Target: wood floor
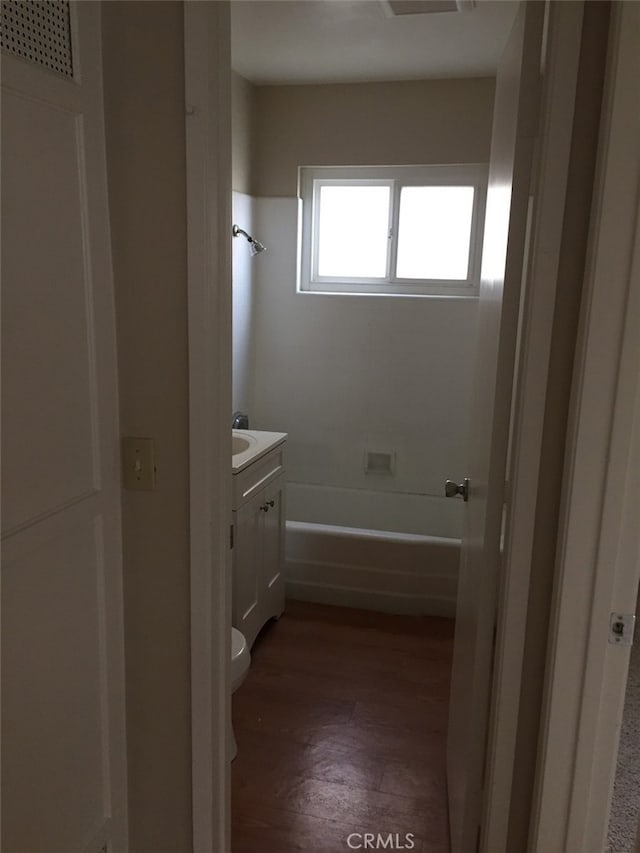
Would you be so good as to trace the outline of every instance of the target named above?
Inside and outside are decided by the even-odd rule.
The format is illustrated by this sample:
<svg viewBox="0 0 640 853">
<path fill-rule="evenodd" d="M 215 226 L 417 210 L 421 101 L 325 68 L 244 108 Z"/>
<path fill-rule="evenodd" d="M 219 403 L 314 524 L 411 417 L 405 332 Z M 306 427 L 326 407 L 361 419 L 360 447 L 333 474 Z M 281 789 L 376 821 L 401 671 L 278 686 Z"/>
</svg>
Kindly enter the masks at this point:
<svg viewBox="0 0 640 853">
<path fill-rule="evenodd" d="M 232 853 L 349 853 L 348 836 L 352 833 L 394 834 L 394 849 L 412 849 L 417 853 L 449 853 L 445 776 L 445 741 L 454 622 L 431 617 L 396 616 L 290 601 L 281 620 L 266 627 L 254 645 L 248 679 L 233 696 L 233 719 L 239 754 L 232 765 Z M 352 835 L 351 848 L 364 840 Z"/>
</svg>

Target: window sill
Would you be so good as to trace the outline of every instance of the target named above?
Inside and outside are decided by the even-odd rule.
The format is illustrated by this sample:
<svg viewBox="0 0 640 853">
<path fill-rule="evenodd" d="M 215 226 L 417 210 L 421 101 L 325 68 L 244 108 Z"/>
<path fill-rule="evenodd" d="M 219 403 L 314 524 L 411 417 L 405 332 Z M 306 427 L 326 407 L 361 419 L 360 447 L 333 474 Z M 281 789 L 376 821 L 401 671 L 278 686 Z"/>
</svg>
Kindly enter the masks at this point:
<svg viewBox="0 0 640 853">
<path fill-rule="evenodd" d="M 437 291 L 429 292 L 403 291 L 397 292 L 342 289 L 337 290 L 323 289 L 308 289 L 296 288 L 296 294 L 305 296 L 354 297 L 377 297 L 400 299 L 423 299 L 456 300 L 477 300 L 479 293 L 479 288 L 469 288 L 446 291 Z"/>
</svg>

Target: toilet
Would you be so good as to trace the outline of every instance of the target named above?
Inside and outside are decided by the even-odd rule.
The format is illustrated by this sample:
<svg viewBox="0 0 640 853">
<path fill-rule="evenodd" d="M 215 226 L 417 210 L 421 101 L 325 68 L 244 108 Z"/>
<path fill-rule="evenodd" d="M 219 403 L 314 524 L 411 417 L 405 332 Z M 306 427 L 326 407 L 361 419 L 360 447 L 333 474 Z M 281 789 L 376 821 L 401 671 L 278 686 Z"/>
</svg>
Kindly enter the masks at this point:
<svg viewBox="0 0 640 853">
<path fill-rule="evenodd" d="M 236 691 L 245 680 L 250 664 L 250 654 L 245 637 L 238 629 L 232 627 L 231 650 L 231 688 L 232 694 Z M 230 757 L 232 761 L 237 756 L 237 746 L 233 730 L 231 718 L 229 716 L 228 735 Z"/>
</svg>

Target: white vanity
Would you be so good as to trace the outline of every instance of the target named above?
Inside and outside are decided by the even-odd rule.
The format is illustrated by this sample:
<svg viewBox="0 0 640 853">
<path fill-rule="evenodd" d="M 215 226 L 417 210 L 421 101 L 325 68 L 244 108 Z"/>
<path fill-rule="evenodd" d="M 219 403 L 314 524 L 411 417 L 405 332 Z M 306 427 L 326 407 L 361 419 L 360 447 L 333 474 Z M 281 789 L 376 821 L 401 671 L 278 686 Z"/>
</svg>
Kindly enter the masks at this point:
<svg viewBox="0 0 640 853">
<path fill-rule="evenodd" d="M 232 442 L 233 504 L 234 545 L 233 550 L 232 623 L 245 637 L 250 648 L 259 631 L 270 618 L 279 617 L 284 609 L 284 548 L 285 514 L 284 446 L 288 434 L 252 430 L 234 430 Z"/>
</svg>

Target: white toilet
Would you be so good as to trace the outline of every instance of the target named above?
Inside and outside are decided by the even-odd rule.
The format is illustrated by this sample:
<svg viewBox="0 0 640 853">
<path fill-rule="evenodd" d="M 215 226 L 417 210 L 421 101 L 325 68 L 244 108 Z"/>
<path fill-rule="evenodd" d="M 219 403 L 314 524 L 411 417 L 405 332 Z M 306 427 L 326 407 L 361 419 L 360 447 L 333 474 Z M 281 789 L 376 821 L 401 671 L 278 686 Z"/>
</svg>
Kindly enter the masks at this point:
<svg viewBox="0 0 640 853">
<path fill-rule="evenodd" d="M 238 630 L 232 627 L 231 656 L 231 689 L 232 693 L 238 689 L 245 679 L 250 665 L 250 653 L 244 635 Z M 229 718 L 228 733 L 230 755 L 232 760 L 236 757 L 237 751 L 237 746 L 233 730 L 231 718 Z"/>
</svg>

